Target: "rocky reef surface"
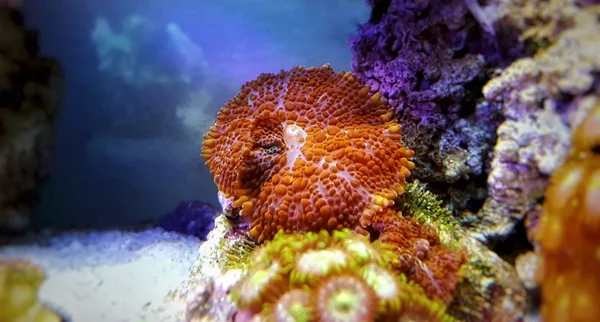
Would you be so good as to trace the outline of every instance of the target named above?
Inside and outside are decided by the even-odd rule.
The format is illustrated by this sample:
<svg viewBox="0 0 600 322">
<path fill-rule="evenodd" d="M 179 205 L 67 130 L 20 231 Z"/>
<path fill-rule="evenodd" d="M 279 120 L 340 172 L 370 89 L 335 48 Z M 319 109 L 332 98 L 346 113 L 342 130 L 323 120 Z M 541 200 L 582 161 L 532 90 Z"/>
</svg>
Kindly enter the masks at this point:
<svg viewBox="0 0 600 322">
<path fill-rule="evenodd" d="M 515 2 L 491 1 L 482 6 L 474 1 L 374 1 L 371 20 L 360 27 L 351 44 L 354 53 L 353 70 L 375 91 L 380 91 L 389 104 L 396 107 L 403 130 L 405 144 L 416 151 L 414 176 L 427 183 L 446 200 L 464 225 L 472 228 L 472 233 L 486 243 L 505 239 L 542 198 L 548 177 L 561 163 L 570 145 L 570 131 L 593 105 L 597 95 L 597 63 L 598 34 L 597 9 L 576 1 L 523 1 Z"/>
<path fill-rule="evenodd" d="M 536 205 L 542 200 L 550 175 L 560 168 L 571 145 L 571 133 L 597 102 L 600 91 L 598 76 L 600 69 L 600 59 L 596 53 L 600 49 L 599 24 L 597 9 L 581 7 L 576 1 L 558 1 L 540 2 L 537 7 L 534 2 L 522 5 L 510 4 L 506 10 L 511 19 L 527 21 L 521 38 L 542 47 L 537 50 L 535 55 L 517 60 L 488 82 L 483 89 L 483 95 L 490 104 L 497 104 L 502 112 L 504 120 L 497 130 L 498 138 L 494 147 L 491 168 L 487 181 L 488 197 L 476 216 L 475 230 L 487 238 L 498 238 L 508 235 L 527 214 L 535 212 Z"/>
</svg>

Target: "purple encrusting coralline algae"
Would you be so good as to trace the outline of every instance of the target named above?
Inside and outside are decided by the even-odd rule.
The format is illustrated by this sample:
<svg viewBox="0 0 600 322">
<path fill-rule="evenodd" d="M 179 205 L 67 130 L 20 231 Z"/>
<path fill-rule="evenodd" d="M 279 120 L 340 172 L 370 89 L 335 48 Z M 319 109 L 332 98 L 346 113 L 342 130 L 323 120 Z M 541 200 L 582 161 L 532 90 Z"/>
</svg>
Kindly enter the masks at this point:
<svg viewBox="0 0 600 322">
<path fill-rule="evenodd" d="M 351 41 L 353 71 L 375 91 L 380 91 L 389 104 L 394 107 L 402 124 L 405 144 L 416 151 L 415 162 L 420 165 L 415 171 L 414 176 L 427 182 L 452 183 L 484 175 L 489 153 L 495 140 L 495 129 L 501 120 L 499 111 L 494 106 L 480 102 L 481 88 L 486 80 L 488 67 L 502 65 L 520 53 L 519 47 L 511 44 L 516 41 L 516 35 L 500 30 L 491 35 L 474 19 L 463 0 L 446 1 L 369 1 L 373 8 L 370 20 L 359 27 L 357 35 Z M 456 201 L 459 208 L 468 206 L 468 201 Z M 501 44 L 499 39 L 503 39 L 512 45 Z M 476 195 L 473 190 L 466 195 Z"/>
<path fill-rule="evenodd" d="M 357 35 L 351 40 L 353 71 L 369 85 L 373 91 L 380 91 L 389 104 L 393 106 L 402 125 L 404 144 L 416 152 L 414 163 L 420 165 L 411 173 L 416 178 L 427 183 L 440 194 L 459 215 L 465 214 L 461 221 L 465 222 L 471 220 L 468 214 L 477 212 L 487 196 L 486 177 L 490 171 L 491 153 L 497 138 L 496 129 L 503 120 L 501 107 L 485 100 L 480 89 L 493 75 L 492 70 L 497 67 L 503 67 L 524 53 L 523 46 L 518 40 L 519 31 L 507 24 L 489 25 L 498 18 L 493 6 L 481 7 L 471 1 L 456 0 L 448 1 L 412 1 L 391 0 L 387 1 L 366 1 L 373 7 L 370 20 L 358 28 Z"/>
</svg>

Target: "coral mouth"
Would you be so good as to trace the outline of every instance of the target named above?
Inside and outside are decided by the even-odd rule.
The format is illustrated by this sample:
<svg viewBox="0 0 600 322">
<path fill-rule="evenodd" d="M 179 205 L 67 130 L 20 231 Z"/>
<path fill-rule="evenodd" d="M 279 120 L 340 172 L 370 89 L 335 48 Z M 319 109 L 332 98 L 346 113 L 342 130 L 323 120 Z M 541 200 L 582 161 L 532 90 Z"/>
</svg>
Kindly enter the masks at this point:
<svg viewBox="0 0 600 322">
<path fill-rule="evenodd" d="M 304 155 L 301 150 L 305 143 L 305 139 L 307 135 L 306 131 L 301 127 L 294 124 L 289 125 L 284 125 L 283 140 L 287 148 L 286 152 L 287 160 L 287 165 L 291 168 L 295 161 L 299 158 L 306 160 Z"/>
</svg>

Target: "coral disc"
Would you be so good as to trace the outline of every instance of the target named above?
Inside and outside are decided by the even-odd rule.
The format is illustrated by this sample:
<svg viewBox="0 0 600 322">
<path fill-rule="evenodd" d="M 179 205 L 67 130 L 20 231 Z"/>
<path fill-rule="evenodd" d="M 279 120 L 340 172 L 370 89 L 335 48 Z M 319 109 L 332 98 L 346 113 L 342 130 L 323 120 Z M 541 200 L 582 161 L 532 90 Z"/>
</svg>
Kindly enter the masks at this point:
<svg viewBox="0 0 600 322">
<path fill-rule="evenodd" d="M 403 182 L 415 165 L 407 159 L 414 155 L 413 150 L 406 150 L 401 141 L 401 127 L 394 118 L 390 107 L 382 100 L 380 94 L 369 95 L 370 90 L 349 73 L 336 73 L 327 65 L 320 68 L 308 68 L 298 67 L 275 74 L 261 74 L 257 79 L 243 85 L 239 93 L 219 111 L 215 124 L 204 138 L 202 153 L 221 193 L 230 205 L 226 210 L 252 218 L 251 236 L 261 241 L 271 239 L 280 228 L 288 233 L 339 229 L 346 227 L 353 229 L 367 228 L 374 213 L 393 206 L 395 197 L 403 192 Z"/>
</svg>

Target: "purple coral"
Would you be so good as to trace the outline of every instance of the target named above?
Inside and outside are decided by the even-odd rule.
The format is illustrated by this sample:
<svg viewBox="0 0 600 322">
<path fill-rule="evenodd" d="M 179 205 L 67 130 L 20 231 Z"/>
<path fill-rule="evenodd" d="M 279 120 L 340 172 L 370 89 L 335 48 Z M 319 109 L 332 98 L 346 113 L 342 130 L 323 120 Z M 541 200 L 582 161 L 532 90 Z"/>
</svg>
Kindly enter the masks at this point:
<svg viewBox="0 0 600 322">
<path fill-rule="evenodd" d="M 487 79 L 490 67 L 500 66 L 509 62 L 521 52 L 516 40 L 516 35 L 496 26 L 482 25 L 483 17 L 490 10 L 477 10 L 477 20 L 464 0 L 424 0 L 418 1 L 396 0 L 367 1 L 372 7 L 370 21 L 358 27 L 358 33 L 351 41 L 353 56 L 352 66 L 354 73 L 368 84 L 372 90 L 381 92 L 389 104 L 393 106 L 403 127 L 403 137 L 405 144 L 416 152 L 414 160 L 418 166 L 413 173 L 415 178 L 432 183 L 462 185 L 466 180 L 484 183 L 485 170 L 489 165 L 489 154 L 496 139 L 495 130 L 501 121 L 501 113 L 496 106 L 482 102 L 481 88 Z M 474 187 L 473 191 L 451 197 L 454 207 L 463 208 L 471 204 L 479 205 L 483 200 L 471 200 L 480 187 Z"/>
<path fill-rule="evenodd" d="M 466 95 L 465 84 L 474 79 L 482 69 L 485 60 L 476 53 L 469 53 L 467 43 L 470 29 L 465 27 L 469 22 L 467 17 L 468 11 L 462 0 L 446 1 L 393 1 L 381 1 L 374 5 L 370 21 L 360 26 L 357 36 L 353 38 L 351 45 L 354 55 L 352 65 L 354 72 L 366 80 L 373 90 L 379 90 L 400 113 L 406 108 L 417 109 L 425 113 L 440 112 L 440 100 L 446 99 L 449 110 L 457 112 L 461 109 L 458 101 Z"/>
<path fill-rule="evenodd" d="M 208 233 L 214 228 L 214 219 L 219 215 L 219 211 L 207 203 L 196 201 L 189 201 L 187 202 L 181 202 L 176 209 L 163 217 L 158 221 L 157 225 L 168 231 L 172 231 L 187 235 L 194 236 L 206 241 Z"/>
<path fill-rule="evenodd" d="M 481 174 L 485 157 L 494 139 L 493 123 L 487 128 L 489 123 L 474 116 L 475 103 L 463 104 L 474 93 L 469 87 L 471 83 L 476 82 L 486 63 L 485 57 L 470 49 L 467 42 L 477 30 L 466 26 L 475 24 L 462 0 L 444 1 L 411 1 L 392 0 L 388 1 L 371 1 L 372 9 L 371 20 L 359 27 L 358 34 L 350 41 L 353 52 L 352 70 L 375 91 L 379 91 L 395 109 L 402 124 L 405 144 L 416 151 L 415 163 L 419 165 L 415 171 L 415 177 L 428 182 L 450 183 Z"/>
</svg>

